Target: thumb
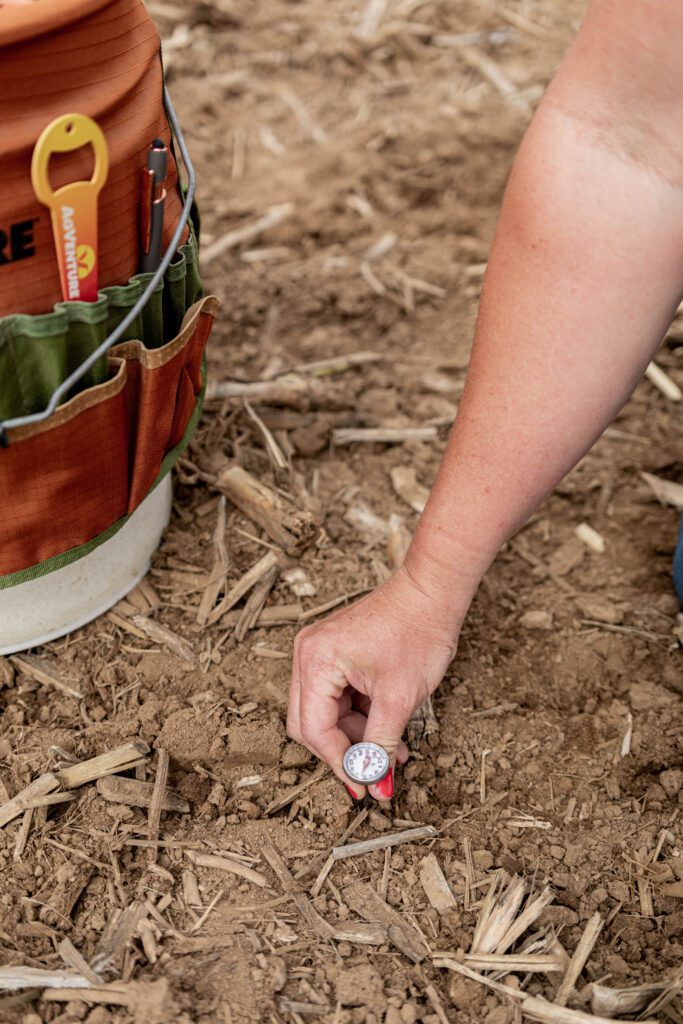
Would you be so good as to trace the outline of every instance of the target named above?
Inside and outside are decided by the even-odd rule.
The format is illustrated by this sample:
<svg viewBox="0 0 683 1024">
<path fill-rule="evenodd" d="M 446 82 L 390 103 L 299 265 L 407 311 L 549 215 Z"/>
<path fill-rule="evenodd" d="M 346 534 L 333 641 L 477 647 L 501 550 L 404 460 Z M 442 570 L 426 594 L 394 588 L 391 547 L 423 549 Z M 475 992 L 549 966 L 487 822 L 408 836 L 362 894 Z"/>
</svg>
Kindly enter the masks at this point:
<svg viewBox="0 0 683 1024">
<path fill-rule="evenodd" d="M 388 752 L 391 767 L 389 774 L 380 782 L 369 787 L 369 792 L 376 800 L 390 800 L 394 793 L 394 769 L 399 749 L 404 747 L 401 741 L 403 733 L 412 712 L 405 701 L 390 697 L 373 699 L 369 712 L 367 724 L 364 735 L 364 740 L 377 743 Z"/>
</svg>

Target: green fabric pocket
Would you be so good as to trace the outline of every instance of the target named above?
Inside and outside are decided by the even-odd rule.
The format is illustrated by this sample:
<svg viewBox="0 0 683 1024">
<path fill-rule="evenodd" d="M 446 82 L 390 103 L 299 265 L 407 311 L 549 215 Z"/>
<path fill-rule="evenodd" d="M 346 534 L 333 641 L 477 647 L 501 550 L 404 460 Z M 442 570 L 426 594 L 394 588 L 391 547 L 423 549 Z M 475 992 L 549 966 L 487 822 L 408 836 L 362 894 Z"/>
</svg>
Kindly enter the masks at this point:
<svg viewBox="0 0 683 1024">
<path fill-rule="evenodd" d="M 139 300 L 153 274 L 137 274 L 125 285 L 102 288 L 95 303 L 58 302 L 51 313 L 36 315 L 15 314 L 0 319 L 0 420 L 39 412 L 47 406 L 55 389 L 95 351 Z M 202 294 L 196 236 L 192 231 L 187 243 L 182 246 L 150 299 L 120 341 L 140 339 L 147 349 L 159 348 L 178 334 L 185 312 Z M 108 375 L 108 362 L 106 353 L 78 382 L 64 400 L 85 389 L 104 382 Z"/>
</svg>

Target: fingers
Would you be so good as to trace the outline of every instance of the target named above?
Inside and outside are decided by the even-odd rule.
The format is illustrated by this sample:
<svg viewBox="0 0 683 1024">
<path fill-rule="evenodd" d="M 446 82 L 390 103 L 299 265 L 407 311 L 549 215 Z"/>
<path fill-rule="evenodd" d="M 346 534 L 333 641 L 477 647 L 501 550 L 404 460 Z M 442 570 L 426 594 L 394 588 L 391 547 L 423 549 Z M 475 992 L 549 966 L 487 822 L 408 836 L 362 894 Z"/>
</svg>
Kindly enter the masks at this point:
<svg viewBox="0 0 683 1024">
<path fill-rule="evenodd" d="M 393 770 L 396 762 L 403 763 L 407 758 L 407 749 L 401 739 L 402 735 L 414 708 L 411 700 L 405 699 L 399 690 L 389 699 L 376 699 L 371 703 L 364 739 L 379 744 L 388 752 L 392 768 L 388 776 L 379 783 L 369 787 L 370 794 L 377 800 L 388 800 L 393 796 L 394 790 Z"/>
</svg>

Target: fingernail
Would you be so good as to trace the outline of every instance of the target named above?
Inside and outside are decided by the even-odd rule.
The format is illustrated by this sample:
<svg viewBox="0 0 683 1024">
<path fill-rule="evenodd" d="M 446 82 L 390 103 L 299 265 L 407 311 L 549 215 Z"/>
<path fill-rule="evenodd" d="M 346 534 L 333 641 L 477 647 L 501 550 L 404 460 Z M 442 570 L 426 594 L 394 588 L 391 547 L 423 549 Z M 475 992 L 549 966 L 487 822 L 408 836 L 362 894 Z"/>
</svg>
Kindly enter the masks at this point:
<svg viewBox="0 0 683 1024">
<path fill-rule="evenodd" d="M 393 769 L 390 769 L 388 774 L 375 787 L 381 798 L 386 799 L 392 798 L 394 794 L 394 774 Z"/>
<path fill-rule="evenodd" d="M 354 792 L 351 788 L 351 787 L 346 784 L 344 784 L 347 790 L 354 800 L 358 800 L 359 799 L 358 794 Z"/>
</svg>

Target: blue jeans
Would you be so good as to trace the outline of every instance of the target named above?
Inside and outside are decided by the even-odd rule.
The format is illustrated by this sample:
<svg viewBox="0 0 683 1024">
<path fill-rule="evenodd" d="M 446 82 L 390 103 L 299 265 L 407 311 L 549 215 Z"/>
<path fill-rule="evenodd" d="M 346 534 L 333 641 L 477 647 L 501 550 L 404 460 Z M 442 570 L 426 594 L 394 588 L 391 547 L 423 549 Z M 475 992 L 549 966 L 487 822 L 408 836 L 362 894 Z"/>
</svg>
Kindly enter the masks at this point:
<svg viewBox="0 0 683 1024">
<path fill-rule="evenodd" d="M 679 532 L 678 540 L 674 555 L 673 566 L 673 575 L 674 587 L 680 603 L 683 607 L 683 518 L 682 516 Z"/>
</svg>

